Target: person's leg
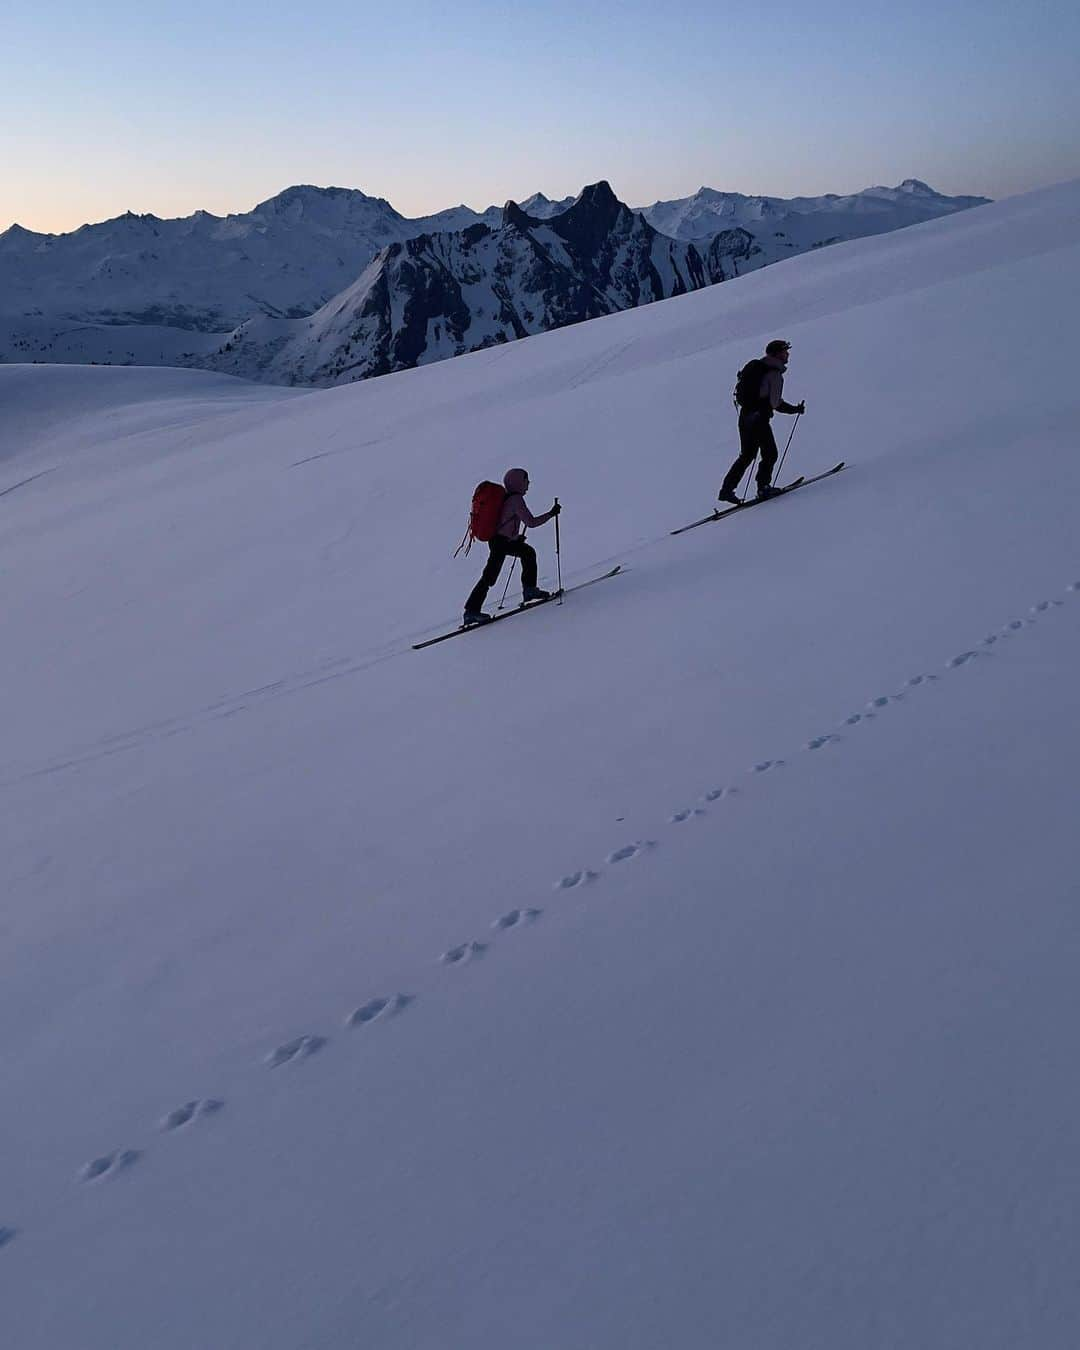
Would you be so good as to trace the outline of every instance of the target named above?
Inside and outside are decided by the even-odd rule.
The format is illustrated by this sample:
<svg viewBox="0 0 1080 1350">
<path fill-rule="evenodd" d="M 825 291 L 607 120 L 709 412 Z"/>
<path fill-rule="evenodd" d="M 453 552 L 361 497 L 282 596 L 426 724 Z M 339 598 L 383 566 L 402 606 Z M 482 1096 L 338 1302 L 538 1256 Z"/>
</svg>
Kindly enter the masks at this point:
<svg viewBox="0 0 1080 1350">
<path fill-rule="evenodd" d="M 470 594 L 465 604 L 465 614 L 480 612 L 490 590 L 497 580 L 507 553 L 506 545 L 511 542 L 500 536 L 496 536 L 489 544 L 489 556 L 480 579 Z"/>
<path fill-rule="evenodd" d="M 535 551 L 527 542 L 520 541 L 520 549 L 516 551 L 521 563 L 521 577 L 523 590 L 528 590 L 536 587 L 538 571 L 537 556 Z"/>
<path fill-rule="evenodd" d="M 778 458 L 778 452 L 774 436 L 769 421 L 762 418 L 757 433 L 757 445 L 760 458 L 756 479 L 759 492 L 764 488 L 771 486 L 772 474 Z"/>
<path fill-rule="evenodd" d="M 537 587 L 537 556 L 535 550 L 523 539 L 509 540 L 506 549 L 508 554 L 519 559 L 521 563 L 521 577 L 523 600 L 546 598 L 549 593 L 539 591 Z"/>
<path fill-rule="evenodd" d="M 754 432 L 754 423 L 756 418 L 741 414 L 739 420 L 740 453 L 725 477 L 720 492 L 720 497 L 728 497 L 736 493 L 738 486 L 757 453 L 757 447 Z"/>
</svg>

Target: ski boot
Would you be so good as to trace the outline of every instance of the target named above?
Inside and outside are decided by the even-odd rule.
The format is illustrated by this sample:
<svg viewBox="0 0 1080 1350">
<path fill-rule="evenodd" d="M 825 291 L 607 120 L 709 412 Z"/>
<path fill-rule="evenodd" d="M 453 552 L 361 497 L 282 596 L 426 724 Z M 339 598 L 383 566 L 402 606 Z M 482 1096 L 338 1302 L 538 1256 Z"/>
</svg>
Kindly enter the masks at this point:
<svg viewBox="0 0 1080 1350">
<path fill-rule="evenodd" d="M 757 496 L 757 500 L 766 500 L 781 494 L 782 490 L 770 485 L 762 485 L 758 487 Z"/>
<path fill-rule="evenodd" d="M 523 605 L 535 601 L 547 600 L 551 598 L 552 593 L 535 586 L 523 587 Z"/>
<path fill-rule="evenodd" d="M 463 615 L 462 626 L 468 628 L 493 621 L 493 616 L 482 611 L 476 610 L 477 611 L 466 610 Z"/>
<path fill-rule="evenodd" d="M 741 505 L 742 501 L 737 495 L 734 490 L 726 490 L 722 488 L 718 494 L 718 501 L 734 505 Z"/>
</svg>

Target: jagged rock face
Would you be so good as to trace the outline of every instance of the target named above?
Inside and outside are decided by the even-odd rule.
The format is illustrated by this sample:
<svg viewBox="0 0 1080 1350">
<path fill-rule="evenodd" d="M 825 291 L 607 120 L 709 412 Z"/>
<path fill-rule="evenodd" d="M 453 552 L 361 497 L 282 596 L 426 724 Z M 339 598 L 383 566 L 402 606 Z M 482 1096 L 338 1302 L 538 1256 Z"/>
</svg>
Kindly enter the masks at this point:
<svg viewBox="0 0 1080 1350">
<path fill-rule="evenodd" d="M 355 284 L 307 320 L 294 323 L 292 338 L 282 343 L 280 330 L 269 334 L 264 323 L 247 324 L 230 338 L 229 350 L 211 363 L 218 370 L 302 383 L 333 384 L 409 368 L 680 294 L 729 278 L 758 251 L 752 236 L 742 228 L 726 231 L 705 248 L 661 235 L 620 201 L 605 182 L 588 187 L 567 211 L 544 220 L 530 216 L 512 201 L 505 206 L 500 226 L 473 225 L 462 231 L 423 235 L 386 248 Z"/>
</svg>

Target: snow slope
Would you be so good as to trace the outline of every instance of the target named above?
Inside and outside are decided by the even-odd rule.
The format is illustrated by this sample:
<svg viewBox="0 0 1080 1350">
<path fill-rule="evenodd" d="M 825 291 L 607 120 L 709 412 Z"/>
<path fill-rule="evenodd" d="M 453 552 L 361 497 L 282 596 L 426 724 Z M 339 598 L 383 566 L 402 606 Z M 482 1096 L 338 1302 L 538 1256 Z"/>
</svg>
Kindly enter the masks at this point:
<svg viewBox="0 0 1080 1350">
<path fill-rule="evenodd" d="M 375 382 L 301 395 L 183 371 L 0 368 L 0 558 L 6 602 L 0 676 L 9 716 L 0 786 L 0 1020 L 7 1031 L 0 1159 L 0 1326 L 18 1350 L 439 1348 L 542 1350 L 1073 1346 L 1077 1322 L 1076 849 L 1078 586 L 1071 307 L 1080 258 L 1080 183 L 805 256 L 709 290 Z M 453 619 L 480 563 L 450 560 L 472 484 L 516 461 L 531 469 L 534 510 L 561 496 L 564 578 L 584 578 L 619 557 L 626 574 L 538 611 L 417 655 L 408 644 Z M 790 472 L 850 459 L 846 473 L 778 502 L 673 539 L 666 530 L 706 509 L 733 448 L 729 387 L 741 360 L 780 333 L 795 343 L 787 393 L 809 403 L 789 454 Z M 535 539 L 550 576 L 551 529 Z"/>
</svg>

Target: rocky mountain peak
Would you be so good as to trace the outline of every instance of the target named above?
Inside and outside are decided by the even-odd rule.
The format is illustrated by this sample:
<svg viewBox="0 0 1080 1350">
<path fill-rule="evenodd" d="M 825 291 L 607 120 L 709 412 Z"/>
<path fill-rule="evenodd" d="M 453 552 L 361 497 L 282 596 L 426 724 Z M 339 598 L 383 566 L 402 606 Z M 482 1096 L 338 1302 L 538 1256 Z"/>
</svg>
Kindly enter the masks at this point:
<svg viewBox="0 0 1080 1350">
<path fill-rule="evenodd" d="M 613 232 L 623 213 L 631 215 L 629 208 L 617 198 L 607 181 L 603 180 L 586 187 L 568 210 L 551 218 L 548 223 L 581 257 L 595 253 L 604 238 Z"/>
<path fill-rule="evenodd" d="M 539 222 L 530 216 L 514 200 L 508 200 L 503 207 L 501 221 L 501 227 L 511 226 L 525 231 Z"/>
</svg>

